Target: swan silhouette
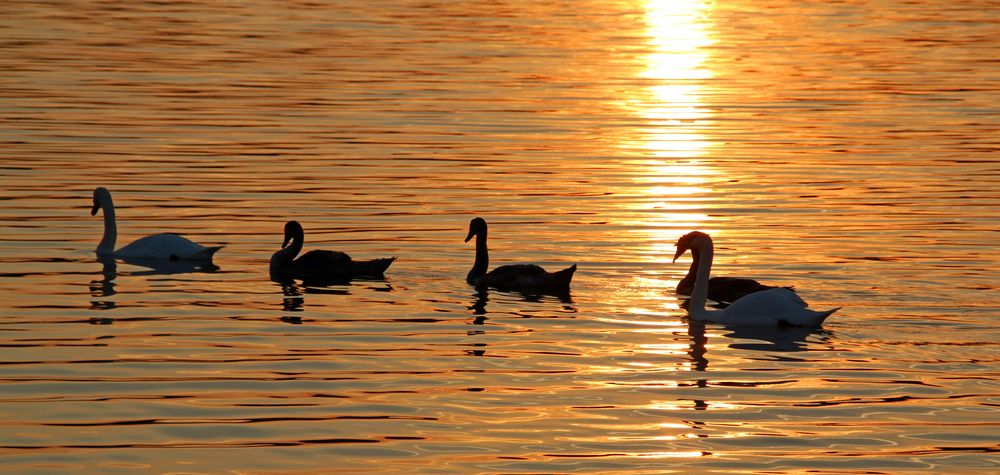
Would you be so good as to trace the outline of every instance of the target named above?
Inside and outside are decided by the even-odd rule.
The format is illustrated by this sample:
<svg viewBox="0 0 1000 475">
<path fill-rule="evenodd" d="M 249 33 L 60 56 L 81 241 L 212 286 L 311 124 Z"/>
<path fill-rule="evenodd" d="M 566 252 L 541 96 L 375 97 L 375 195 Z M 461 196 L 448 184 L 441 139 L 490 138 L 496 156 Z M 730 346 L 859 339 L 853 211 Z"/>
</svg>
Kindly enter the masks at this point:
<svg viewBox="0 0 1000 475">
<path fill-rule="evenodd" d="M 723 277 L 719 276 L 709 278 L 707 299 L 724 304 L 728 304 L 746 295 L 753 293 L 775 288 L 784 288 L 794 292 L 794 287 L 779 287 L 762 284 L 754 279 L 735 277 Z M 697 268 L 700 262 L 700 250 L 691 248 L 693 258 L 687 274 L 681 279 L 676 288 L 676 293 L 682 295 L 691 295 L 695 282 Z"/>
<path fill-rule="evenodd" d="M 548 272 L 538 265 L 530 264 L 502 265 L 488 272 L 489 262 L 487 243 L 488 228 L 485 220 L 479 216 L 470 221 L 468 236 L 464 239 L 466 243 L 476 236 L 476 254 L 474 265 L 467 275 L 467 282 L 479 288 L 493 288 L 505 291 L 511 291 L 532 292 L 546 294 L 565 295 L 569 293 L 570 284 L 577 267 L 575 264 L 565 269 L 555 272 Z"/>
<path fill-rule="evenodd" d="M 94 190 L 91 215 L 96 215 L 98 210 L 102 210 L 104 215 L 104 234 L 96 250 L 98 256 L 110 256 L 118 258 L 151 259 L 184 260 L 205 260 L 210 261 L 214 255 L 222 246 L 203 246 L 179 235 L 171 233 L 156 234 L 140 238 L 121 248 L 115 250 L 117 235 L 116 213 L 111 194 L 105 187 L 99 187 Z"/>
<path fill-rule="evenodd" d="M 749 294 L 733 301 L 728 307 L 718 310 L 709 310 L 705 308 L 708 293 L 709 279 L 714 253 L 713 241 L 709 235 L 695 230 L 678 239 L 674 261 L 688 250 L 698 250 L 700 259 L 697 267 L 695 284 L 687 310 L 693 319 L 732 325 L 759 325 L 820 326 L 826 318 L 841 307 L 823 311 L 818 311 L 807 308 L 808 304 L 794 292 L 786 288 L 773 288 Z"/>
<path fill-rule="evenodd" d="M 273 254 L 270 261 L 270 273 L 273 280 L 287 280 L 293 278 L 316 282 L 341 282 L 360 277 L 383 278 L 386 270 L 396 259 L 396 257 L 375 259 L 366 261 L 356 261 L 344 252 L 324 250 L 312 250 L 295 259 L 304 245 L 304 230 L 298 221 L 288 221 L 284 228 L 284 238 L 281 249 Z"/>
</svg>

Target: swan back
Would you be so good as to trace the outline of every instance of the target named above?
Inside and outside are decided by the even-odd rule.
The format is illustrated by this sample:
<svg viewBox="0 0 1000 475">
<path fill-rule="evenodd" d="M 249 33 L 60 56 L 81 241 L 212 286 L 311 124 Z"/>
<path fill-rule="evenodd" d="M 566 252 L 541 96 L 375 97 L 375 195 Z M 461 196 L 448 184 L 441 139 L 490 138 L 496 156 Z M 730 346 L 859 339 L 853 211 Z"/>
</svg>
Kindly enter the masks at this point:
<svg viewBox="0 0 1000 475">
<path fill-rule="evenodd" d="M 561 295 L 569 293 L 571 281 L 577 268 L 575 264 L 565 269 L 555 272 L 549 272 L 540 266 L 532 264 L 503 265 L 471 281 L 476 287 L 490 287 L 502 290 L 511 290 Z"/>
<path fill-rule="evenodd" d="M 123 258 L 150 258 L 174 260 L 211 260 L 214 255 L 222 246 L 205 247 L 179 235 L 170 233 L 162 233 L 141 238 L 115 251 L 115 256 Z"/>
<path fill-rule="evenodd" d="M 807 308 L 808 304 L 796 293 L 784 288 L 774 288 L 750 294 L 738 299 L 726 308 L 718 312 L 715 322 L 737 325 L 777 325 L 800 326 L 819 326 L 831 314 L 837 310 L 817 311 Z"/>
</svg>

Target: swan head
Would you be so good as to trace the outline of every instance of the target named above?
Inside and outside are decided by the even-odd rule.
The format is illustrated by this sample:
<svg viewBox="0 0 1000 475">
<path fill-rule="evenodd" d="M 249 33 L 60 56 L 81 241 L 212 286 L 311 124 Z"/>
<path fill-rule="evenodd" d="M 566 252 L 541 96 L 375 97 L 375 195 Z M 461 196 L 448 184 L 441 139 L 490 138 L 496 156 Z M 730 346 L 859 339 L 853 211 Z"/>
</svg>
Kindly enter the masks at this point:
<svg viewBox="0 0 1000 475">
<path fill-rule="evenodd" d="M 680 238 L 675 245 L 677 249 L 673 261 L 674 262 L 688 250 L 692 250 L 692 252 L 699 250 L 706 245 L 711 243 L 711 239 L 708 234 L 698 231 L 693 231 L 686 234 Z"/>
<path fill-rule="evenodd" d="M 283 242 L 281 248 L 283 249 L 288 246 L 289 242 L 293 239 L 301 239 L 304 235 L 304 231 L 302 227 L 298 222 L 293 220 L 286 223 L 284 230 L 284 237 Z"/>
<path fill-rule="evenodd" d="M 91 215 L 95 216 L 100 209 L 107 203 L 111 203 L 111 194 L 105 187 L 99 187 L 94 190 L 93 195 L 93 205 L 91 211 Z"/>
<path fill-rule="evenodd" d="M 486 220 L 480 217 L 476 217 L 470 221 L 469 230 L 467 237 L 465 238 L 465 242 L 469 241 L 475 236 L 481 236 L 485 237 L 487 232 L 487 225 Z"/>
</svg>

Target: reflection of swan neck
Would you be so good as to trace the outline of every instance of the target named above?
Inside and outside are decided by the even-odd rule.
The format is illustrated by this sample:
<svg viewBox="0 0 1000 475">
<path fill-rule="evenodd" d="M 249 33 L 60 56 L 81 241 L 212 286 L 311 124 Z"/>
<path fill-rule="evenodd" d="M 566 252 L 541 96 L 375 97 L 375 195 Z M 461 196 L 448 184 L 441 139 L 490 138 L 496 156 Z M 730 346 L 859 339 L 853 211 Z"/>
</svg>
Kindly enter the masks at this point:
<svg viewBox="0 0 1000 475">
<path fill-rule="evenodd" d="M 96 250 L 97 253 L 103 255 L 112 255 L 114 254 L 117 235 L 116 216 L 114 204 L 109 193 L 101 197 L 100 202 L 102 210 L 104 222 L 104 234 Z"/>
<path fill-rule="evenodd" d="M 706 371 L 709 363 L 705 356 L 707 352 L 707 340 L 704 322 L 691 319 L 688 324 L 688 334 L 691 338 L 690 351 L 687 353 L 690 355 L 695 371 Z"/>
<path fill-rule="evenodd" d="M 483 275 L 487 272 L 489 264 L 489 260 L 487 242 L 487 231 L 484 229 L 476 233 L 476 253 L 474 265 L 470 271 L 467 278 L 471 280 Z"/>
<path fill-rule="evenodd" d="M 116 294 L 115 287 L 115 282 L 117 275 L 117 262 L 114 257 L 105 255 L 106 256 L 98 256 L 98 262 L 102 264 L 102 275 L 103 279 L 99 281 L 92 281 L 91 288 L 93 297 L 108 297 Z"/>
<path fill-rule="evenodd" d="M 688 311 L 697 317 L 707 313 L 705 307 L 707 300 L 709 281 L 713 258 L 714 251 L 711 239 L 707 237 L 700 239 L 693 247 L 697 246 L 699 254 L 695 262 L 697 262 L 697 269 L 694 288 L 689 302 Z"/>
</svg>

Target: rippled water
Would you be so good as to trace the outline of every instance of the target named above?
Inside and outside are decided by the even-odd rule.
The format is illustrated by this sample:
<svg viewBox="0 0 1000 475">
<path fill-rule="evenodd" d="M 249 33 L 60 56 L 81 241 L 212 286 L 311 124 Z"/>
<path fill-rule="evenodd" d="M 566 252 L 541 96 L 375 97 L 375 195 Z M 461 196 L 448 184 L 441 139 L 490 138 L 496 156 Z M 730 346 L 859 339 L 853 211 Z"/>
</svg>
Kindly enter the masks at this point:
<svg viewBox="0 0 1000 475">
<path fill-rule="evenodd" d="M 0 293 L 0 445 L 5 471 L 21 473 L 562 472 L 815 472 L 866 473 L 998 471 L 999 329 L 1000 134 L 1000 18 L 995 2 L 621 1 L 600 2 L 6 2 L 0 20 L 0 185 Z M 670 263 L 676 238 L 694 228 L 712 233 L 718 246 L 715 270 L 793 286 L 816 308 L 845 306 L 819 330 L 732 328 L 688 322 L 672 290 L 688 263 Z M 336 248 L 361 258 L 400 256 L 385 279 L 325 287 L 283 286 L 268 280 L 267 263 L 289 218 L 306 227 L 306 248 Z M 152 232 L 177 231 L 205 244 L 224 244 L 213 269 L 97 261 L 94 252 L 103 224 L 88 213 L 95 186 L 111 188 L 118 207 L 120 245 Z M 496 292 L 478 294 L 463 282 L 474 250 L 462 242 L 470 217 L 488 218 L 493 263 L 536 262 L 552 269 L 579 264 L 570 300 Z"/>
</svg>

